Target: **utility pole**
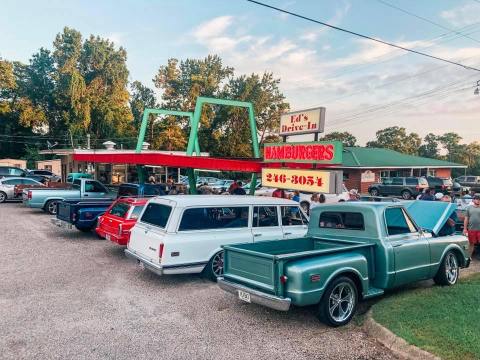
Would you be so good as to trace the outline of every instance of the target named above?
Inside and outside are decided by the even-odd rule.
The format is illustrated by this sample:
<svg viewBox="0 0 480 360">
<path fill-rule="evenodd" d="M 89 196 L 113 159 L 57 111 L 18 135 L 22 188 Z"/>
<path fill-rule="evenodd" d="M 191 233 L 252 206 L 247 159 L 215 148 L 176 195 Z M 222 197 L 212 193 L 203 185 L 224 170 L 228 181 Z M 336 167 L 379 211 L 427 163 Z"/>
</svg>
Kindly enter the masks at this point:
<svg viewBox="0 0 480 360">
<path fill-rule="evenodd" d="M 89 151 L 91 147 L 90 146 L 90 134 L 87 134 L 87 148 Z"/>
</svg>

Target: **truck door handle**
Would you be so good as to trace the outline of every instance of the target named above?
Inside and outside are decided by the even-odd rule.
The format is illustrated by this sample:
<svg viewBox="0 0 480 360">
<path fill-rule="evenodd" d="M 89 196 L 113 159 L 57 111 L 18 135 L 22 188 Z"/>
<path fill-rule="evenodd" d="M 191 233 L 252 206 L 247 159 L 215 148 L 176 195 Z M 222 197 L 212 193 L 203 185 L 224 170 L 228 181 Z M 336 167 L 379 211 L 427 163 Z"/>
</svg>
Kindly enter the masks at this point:
<svg viewBox="0 0 480 360">
<path fill-rule="evenodd" d="M 89 196 L 87 195 L 89 194 L 84 194 L 85 197 Z"/>
<path fill-rule="evenodd" d="M 254 233 L 254 237 L 258 237 L 263 235 L 261 234 L 257 234 L 259 233 L 255 234 Z"/>
<path fill-rule="evenodd" d="M 399 247 L 404 245 L 404 243 L 395 243 L 397 244 L 393 244 L 392 247 Z"/>
<path fill-rule="evenodd" d="M 291 232 L 288 232 L 284 233 L 284 235 L 292 235 L 292 233 Z"/>
</svg>

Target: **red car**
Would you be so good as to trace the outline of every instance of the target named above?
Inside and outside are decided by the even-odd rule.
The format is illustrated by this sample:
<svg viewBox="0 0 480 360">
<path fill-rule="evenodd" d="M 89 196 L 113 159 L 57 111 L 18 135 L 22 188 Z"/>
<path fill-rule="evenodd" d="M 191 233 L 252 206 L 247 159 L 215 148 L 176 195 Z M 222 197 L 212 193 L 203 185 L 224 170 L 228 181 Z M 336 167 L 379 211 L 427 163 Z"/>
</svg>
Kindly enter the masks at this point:
<svg viewBox="0 0 480 360">
<path fill-rule="evenodd" d="M 130 237 L 130 230 L 135 224 L 143 208 L 149 199 L 147 198 L 120 198 L 111 205 L 107 210 L 104 215 L 100 216 L 97 226 L 95 230 L 99 236 L 123 246 L 126 246 Z"/>
</svg>

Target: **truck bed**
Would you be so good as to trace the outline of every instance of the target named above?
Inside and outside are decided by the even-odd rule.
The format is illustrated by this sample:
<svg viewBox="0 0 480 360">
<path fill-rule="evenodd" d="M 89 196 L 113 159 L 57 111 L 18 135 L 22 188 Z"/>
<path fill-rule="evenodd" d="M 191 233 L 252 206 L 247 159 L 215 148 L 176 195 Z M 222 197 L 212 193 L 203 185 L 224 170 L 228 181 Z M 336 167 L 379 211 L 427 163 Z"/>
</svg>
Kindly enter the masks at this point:
<svg viewBox="0 0 480 360">
<path fill-rule="evenodd" d="M 70 223 L 74 223 L 72 216 L 78 209 L 83 208 L 90 208 L 94 209 L 97 208 L 105 210 L 110 206 L 114 199 L 102 198 L 90 198 L 87 200 L 80 198 L 76 199 L 67 199 L 59 202 L 57 212 L 57 219 L 69 222 Z"/>
<path fill-rule="evenodd" d="M 373 244 L 359 242 L 340 240 L 328 240 L 315 237 L 306 237 L 295 239 L 269 241 L 231 245 L 224 247 L 224 279 L 247 285 L 274 294 L 282 291 L 282 287 L 279 281 L 280 276 L 283 275 L 285 265 L 289 262 L 303 258 L 332 254 L 359 249 L 364 249 L 376 246 Z"/>
</svg>

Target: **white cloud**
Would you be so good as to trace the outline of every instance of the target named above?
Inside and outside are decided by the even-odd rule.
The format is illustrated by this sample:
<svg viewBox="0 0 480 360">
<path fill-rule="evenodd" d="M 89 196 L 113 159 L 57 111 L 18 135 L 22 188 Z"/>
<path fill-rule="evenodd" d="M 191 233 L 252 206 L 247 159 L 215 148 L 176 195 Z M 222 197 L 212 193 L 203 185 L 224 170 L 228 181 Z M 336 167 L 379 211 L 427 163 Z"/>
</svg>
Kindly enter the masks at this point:
<svg viewBox="0 0 480 360">
<path fill-rule="evenodd" d="M 214 37 L 221 36 L 233 22 L 233 16 L 220 16 L 201 24 L 200 26 L 195 29 L 194 34 L 195 37 L 200 40 L 202 39 L 206 39 Z"/>
<path fill-rule="evenodd" d="M 480 3 L 472 3 L 466 3 L 465 5 L 448 10 L 442 11 L 440 14 L 441 17 L 456 27 L 466 26 L 477 22 L 480 16 Z"/>
<path fill-rule="evenodd" d="M 111 32 L 113 33 L 106 34 L 104 37 L 108 39 L 112 42 L 113 42 L 116 47 L 122 46 L 126 36 L 126 33 L 118 32 Z"/>
</svg>

